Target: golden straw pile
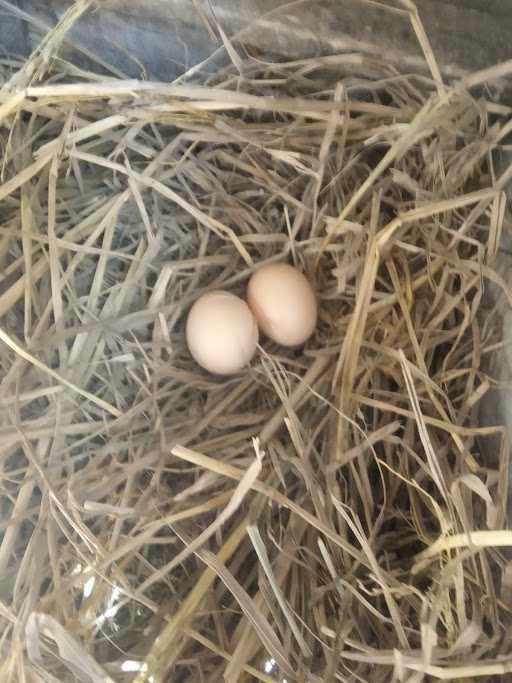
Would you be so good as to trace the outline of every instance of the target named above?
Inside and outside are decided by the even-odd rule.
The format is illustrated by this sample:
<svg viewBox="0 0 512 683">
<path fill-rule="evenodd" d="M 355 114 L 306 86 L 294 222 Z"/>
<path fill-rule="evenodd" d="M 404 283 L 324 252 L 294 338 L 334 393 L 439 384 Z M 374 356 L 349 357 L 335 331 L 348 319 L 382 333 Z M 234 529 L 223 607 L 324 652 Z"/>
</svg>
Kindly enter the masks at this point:
<svg viewBox="0 0 512 683">
<path fill-rule="evenodd" d="M 291 62 L 255 60 L 229 42 L 233 64 L 202 80 L 199 71 L 173 84 L 131 81 L 85 72 L 57 57 L 64 33 L 89 3 L 78 3 L 24 65 L 2 62 L 0 100 L 0 261 L 0 681 L 5 682 L 155 683 L 218 682 L 494 681 L 511 672 L 512 572 L 506 549 L 512 542 L 507 526 L 508 444 L 503 426 L 479 425 L 479 405 L 499 389 L 491 368 L 503 345 L 499 310 L 512 301 L 512 291 L 495 266 L 506 221 L 504 190 L 512 171 L 494 169 L 494 156 L 512 127 L 512 109 L 489 100 L 483 83 L 512 70 L 509 64 L 445 87 L 422 35 L 433 78 L 403 74 L 385 63 L 354 53 Z M 193 300 L 212 287 L 241 293 L 255 267 L 272 260 L 287 260 L 303 269 L 315 284 L 321 310 L 317 332 L 304 349 L 288 351 L 264 340 L 253 365 L 238 376 L 220 380 L 197 368 L 186 349 L 182 323 Z"/>
</svg>

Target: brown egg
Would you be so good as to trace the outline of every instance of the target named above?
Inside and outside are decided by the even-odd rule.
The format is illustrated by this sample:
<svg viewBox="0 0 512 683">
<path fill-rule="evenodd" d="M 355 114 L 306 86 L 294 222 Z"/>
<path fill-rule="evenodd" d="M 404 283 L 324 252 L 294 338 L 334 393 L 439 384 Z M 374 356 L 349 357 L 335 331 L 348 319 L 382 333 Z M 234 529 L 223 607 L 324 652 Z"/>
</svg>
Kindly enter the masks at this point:
<svg viewBox="0 0 512 683">
<path fill-rule="evenodd" d="M 285 263 L 272 263 L 262 267 L 255 272 L 249 281 L 247 297 L 249 305 L 261 329 L 268 337 L 284 346 L 291 347 L 302 345 L 312 334 L 317 324 L 317 304 L 315 295 L 309 282 L 299 270 Z"/>
<path fill-rule="evenodd" d="M 251 311 L 243 300 L 227 291 L 215 290 L 200 297 L 194 304 L 189 313 L 186 325 L 186 339 L 191 354 L 198 364 L 212 373 L 222 375 L 236 374 L 250 362 L 256 350 L 259 336 L 257 324 Z"/>
</svg>

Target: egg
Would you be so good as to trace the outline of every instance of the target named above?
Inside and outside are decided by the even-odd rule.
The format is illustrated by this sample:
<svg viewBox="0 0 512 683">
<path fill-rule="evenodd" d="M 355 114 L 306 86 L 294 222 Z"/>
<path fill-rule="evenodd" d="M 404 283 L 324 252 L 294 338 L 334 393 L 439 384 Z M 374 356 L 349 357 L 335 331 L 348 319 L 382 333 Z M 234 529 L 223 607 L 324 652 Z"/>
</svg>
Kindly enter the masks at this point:
<svg viewBox="0 0 512 683">
<path fill-rule="evenodd" d="M 256 351 L 259 335 L 256 321 L 248 305 L 240 298 L 227 291 L 215 290 L 205 294 L 196 301 L 189 312 L 186 324 L 186 338 L 188 347 L 192 356 L 200 366 L 214 374 L 229 375 L 239 372 L 251 361 Z"/>
<path fill-rule="evenodd" d="M 249 281 L 247 295 L 248 303 L 257 321 L 260 328 L 268 337 L 284 346 L 291 347 L 302 345 L 312 334 L 315 329 L 317 321 L 317 302 L 313 289 L 306 277 L 297 269 L 286 263 L 272 263 L 261 267 L 252 276 Z"/>
</svg>

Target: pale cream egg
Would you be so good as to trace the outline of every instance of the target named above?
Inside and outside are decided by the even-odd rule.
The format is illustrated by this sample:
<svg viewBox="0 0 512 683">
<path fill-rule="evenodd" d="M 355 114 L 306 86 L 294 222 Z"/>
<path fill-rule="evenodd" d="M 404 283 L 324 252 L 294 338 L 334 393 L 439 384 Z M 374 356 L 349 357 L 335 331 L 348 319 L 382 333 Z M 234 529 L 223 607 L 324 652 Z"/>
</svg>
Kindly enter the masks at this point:
<svg viewBox="0 0 512 683">
<path fill-rule="evenodd" d="M 189 313 L 186 325 L 186 341 L 191 354 L 198 364 L 212 373 L 220 375 L 230 375 L 238 372 L 248 365 L 256 351 L 259 335 L 256 321 L 249 307 L 242 299 L 227 291 L 215 290 L 202 295 L 194 304 Z"/>
<path fill-rule="evenodd" d="M 317 302 L 312 286 L 304 275 L 297 269 L 287 263 L 272 263 L 261 267 L 250 278 L 247 295 L 249 305 L 255 317 L 260 328 L 268 337 L 284 346 L 291 347 L 302 345 L 314 332 L 317 322 Z"/>
</svg>

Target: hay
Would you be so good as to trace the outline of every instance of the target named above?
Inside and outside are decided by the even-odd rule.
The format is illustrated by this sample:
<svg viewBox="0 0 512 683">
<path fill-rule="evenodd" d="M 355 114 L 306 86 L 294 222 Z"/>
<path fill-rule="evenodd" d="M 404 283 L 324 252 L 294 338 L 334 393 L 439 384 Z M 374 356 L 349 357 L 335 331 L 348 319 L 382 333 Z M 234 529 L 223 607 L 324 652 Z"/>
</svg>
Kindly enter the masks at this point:
<svg viewBox="0 0 512 683">
<path fill-rule="evenodd" d="M 234 65 L 173 84 L 129 81 L 80 71 L 57 55 L 67 29 L 90 3 L 78 3 L 24 65 L 2 61 L 0 100 L 1 198 L 0 362 L 1 392 L 0 680 L 162 683 L 166 681 L 350 681 L 491 680 L 512 670 L 510 624 L 511 567 L 504 550 L 512 544 L 506 516 L 509 451 L 504 427 L 479 424 L 479 405 L 499 387 L 488 360 L 503 348 L 499 306 L 512 303 L 512 290 L 495 268 L 505 222 L 504 192 L 512 167 L 497 175 L 492 159 L 510 130 L 510 109 L 471 89 L 512 71 L 510 63 L 453 85 L 444 84 L 416 11 L 407 3 L 433 79 L 400 73 L 383 61 L 354 53 L 285 63 L 250 59 L 223 35 Z M 319 328 L 305 349 L 287 351 L 264 340 L 256 362 L 238 377 L 221 380 L 199 370 L 184 345 L 183 321 L 190 304 L 207 289 L 221 287 L 242 294 L 252 270 L 270 260 L 292 260 L 315 282 L 320 304 Z"/>
</svg>

